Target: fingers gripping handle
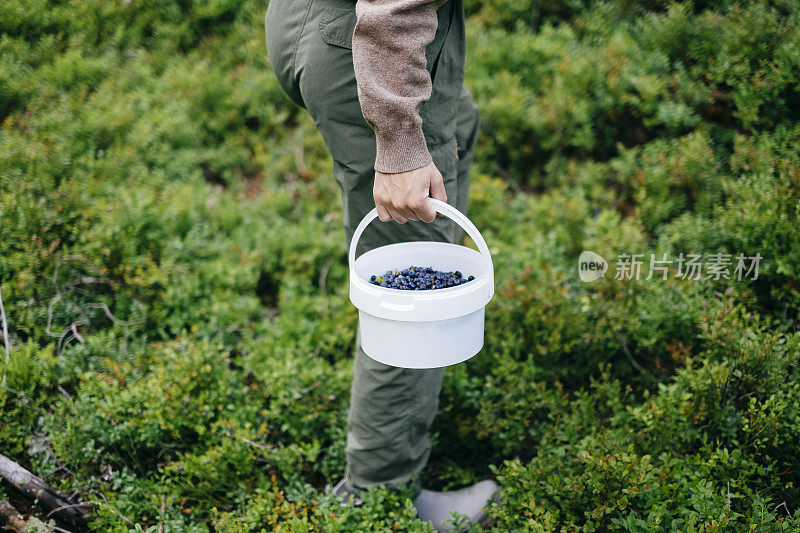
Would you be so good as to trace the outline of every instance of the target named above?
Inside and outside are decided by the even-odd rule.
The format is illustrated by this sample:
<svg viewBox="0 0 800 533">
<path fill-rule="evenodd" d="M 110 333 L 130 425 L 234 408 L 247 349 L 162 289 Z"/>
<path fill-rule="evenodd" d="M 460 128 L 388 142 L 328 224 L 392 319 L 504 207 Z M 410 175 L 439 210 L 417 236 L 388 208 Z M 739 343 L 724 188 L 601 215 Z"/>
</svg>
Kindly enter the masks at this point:
<svg viewBox="0 0 800 533">
<path fill-rule="evenodd" d="M 487 245 L 481 234 L 471 221 L 463 214 L 455 208 L 444 202 L 431 198 L 427 199 L 438 212 L 446 216 L 458 224 L 470 237 L 477 246 L 479 251 L 483 257 L 491 285 L 492 287 L 494 282 L 493 267 L 491 255 Z M 349 266 L 352 271 L 355 260 L 355 255 L 358 242 L 363 232 L 366 228 L 377 216 L 377 209 L 372 209 L 362 220 L 357 227 L 353 235 L 350 246 L 348 258 L 349 262 Z"/>
</svg>

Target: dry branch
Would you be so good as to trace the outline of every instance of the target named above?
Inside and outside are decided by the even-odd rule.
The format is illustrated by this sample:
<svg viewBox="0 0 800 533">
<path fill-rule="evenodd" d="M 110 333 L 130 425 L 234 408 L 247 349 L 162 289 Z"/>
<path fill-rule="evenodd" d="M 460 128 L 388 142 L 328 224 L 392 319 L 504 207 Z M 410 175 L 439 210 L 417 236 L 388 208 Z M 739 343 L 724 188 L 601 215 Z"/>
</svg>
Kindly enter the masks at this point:
<svg viewBox="0 0 800 533">
<path fill-rule="evenodd" d="M 13 531 L 20 532 L 24 531 L 27 523 L 22 516 L 11 504 L 6 501 L 0 501 L 0 525 L 4 525 L 11 528 Z"/>
<path fill-rule="evenodd" d="M 10 342 L 8 334 L 8 328 L 6 315 L 5 310 L 3 303 L 2 297 L 1 286 L 0 288 L 0 319 L 5 349 L 5 357 L 6 363 L 10 362 Z"/>
<path fill-rule="evenodd" d="M 48 485 L 40 478 L 6 457 L 0 453 L 0 476 L 29 499 L 38 501 L 39 505 L 50 512 L 50 516 L 60 519 L 75 525 L 85 525 L 87 508 L 93 505 L 92 503 L 77 502 L 68 496 L 61 494 L 53 488 Z"/>
</svg>

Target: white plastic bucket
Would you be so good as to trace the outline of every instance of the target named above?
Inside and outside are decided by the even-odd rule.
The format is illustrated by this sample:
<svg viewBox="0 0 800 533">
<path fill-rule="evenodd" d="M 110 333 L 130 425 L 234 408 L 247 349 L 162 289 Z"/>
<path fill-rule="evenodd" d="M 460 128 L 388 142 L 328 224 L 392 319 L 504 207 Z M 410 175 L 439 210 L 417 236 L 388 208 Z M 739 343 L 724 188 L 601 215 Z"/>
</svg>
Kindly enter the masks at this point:
<svg viewBox="0 0 800 533">
<path fill-rule="evenodd" d="M 437 368 L 462 362 L 477 354 L 483 346 L 485 305 L 491 300 L 494 290 L 494 276 L 491 255 L 481 234 L 468 218 L 455 208 L 439 200 L 429 199 L 438 212 L 450 218 L 462 227 L 477 245 L 480 253 L 464 246 L 438 242 L 407 242 L 379 247 L 365 253 L 356 259 L 355 255 L 358 242 L 364 230 L 378 216 L 375 209 L 369 212 L 356 228 L 349 248 L 350 288 L 350 300 L 359 310 L 359 327 L 362 349 L 372 359 L 391 366 L 406 368 Z M 411 266 L 430 267 L 442 271 L 460 271 L 466 277 L 473 275 L 475 279 L 462 285 L 443 289 L 419 291 L 402 290 L 377 286 L 369 282 L 371 275 L 380 275 L 389 270 L 401 270 Z"/>
</svg>

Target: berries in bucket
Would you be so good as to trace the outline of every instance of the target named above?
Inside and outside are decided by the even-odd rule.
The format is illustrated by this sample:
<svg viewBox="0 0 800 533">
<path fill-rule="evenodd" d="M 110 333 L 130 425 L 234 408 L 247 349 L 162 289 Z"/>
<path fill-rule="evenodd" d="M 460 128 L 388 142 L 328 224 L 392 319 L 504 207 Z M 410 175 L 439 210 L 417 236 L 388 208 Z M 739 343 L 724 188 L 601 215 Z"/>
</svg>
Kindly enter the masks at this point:
<svg viewBox="0 0 800 533">
<path fill-rule="evenodd" d="M 433 368 L 447 366 L 467 360 L 478 353 L 483 346 L 485 306 L 493 297 L 494 281 L 492 259 L 486 242 L 471 221 L 454 207 L 435 199 L 429 199 L 437 211 L 458 223 L 474 241 L 479 251 L 456 244 L 429 241 L 407 242 L 378 247 L 355 258 L 356 248 L 363 231 L 378 216 L 375 209 L 368 213 L 355 230 L 349 249 L 350 281 L 350 300 L 359 309 L 359 330 L 362 348 L 369 357 L 384 364 L 406 368 Z M 410 265 L 424 265 L 434 271 L 468 273 L 467 281 L 447 288 L 432 290 L 403 290 L 374 283 L 381 273 L 407 270 Z"/>
<path fill-rule="evenodd" d="M 464 277 L 460 271 L 443 272 L 435 270 L 431 267 L 425 268 L 412 266 L 402 270 L 390 270 L 379 276 L 370 276 L 370 282 L 375 285 L 403 290 L 430 290 L 454 287 L 473 280 L 475 276 Z"/>
</svg>

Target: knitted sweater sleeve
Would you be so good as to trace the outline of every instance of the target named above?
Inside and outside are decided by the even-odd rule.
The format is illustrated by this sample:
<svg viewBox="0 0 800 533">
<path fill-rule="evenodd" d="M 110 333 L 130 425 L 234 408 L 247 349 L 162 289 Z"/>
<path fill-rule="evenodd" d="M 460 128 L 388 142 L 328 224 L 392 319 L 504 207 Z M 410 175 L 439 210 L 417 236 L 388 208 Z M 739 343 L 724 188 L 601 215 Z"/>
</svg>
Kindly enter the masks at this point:
<svg viewBox="0 0 800 533">
<path fill-rule="evenodd" d="M 377 152 L 374 170 L 386 173 L 406 172 L 424 166 L 432 160 L 423 133 L 419 109 L 420 103 L 429 99 L 432 91 L 431 77 L 427 70 L 426 47 L 435 37 L 438 25 L 437 10 L 447 0 L 357 0 L 356 7 L 357 20 L 352 39 L 353 61 L 362 113 L 376 135 Z"/>
</svg>

